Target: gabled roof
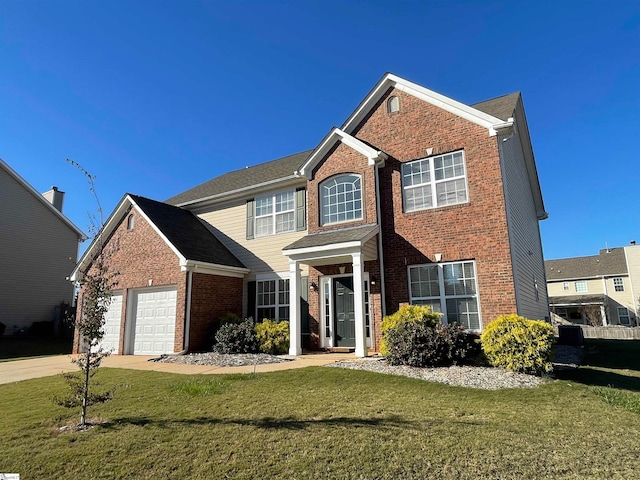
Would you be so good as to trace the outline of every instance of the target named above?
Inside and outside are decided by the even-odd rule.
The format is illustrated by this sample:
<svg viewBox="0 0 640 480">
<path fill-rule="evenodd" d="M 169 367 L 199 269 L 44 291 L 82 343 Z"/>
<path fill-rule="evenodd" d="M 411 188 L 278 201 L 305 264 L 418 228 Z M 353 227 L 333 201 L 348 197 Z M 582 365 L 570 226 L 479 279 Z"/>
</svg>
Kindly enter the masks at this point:
<svg viewBox="0 0 640 480">
<path fill-rule="evenodd" d="M 207 270 L 215 270 L 220 274 L 232 274 L 238 277 L 250 272 L 214 235 L 197 216 L 184 209 L 136 195 L 126 194 L 120 202 L 105 224 L 103 234 L 107 239 L 117 227 L 130 209 L 136 209 L 145 219 L 178 257 L 179 265 L 185 270 L 201 268 Z M 98 243 L 95 239 L 75 267 L 71 277 L 72 281 L 79 280 L 87 266 L 88 267 L 95 256 Z"/>
<path fill-rule="evenodd" d="M 357 152 L 368 158 L 369 165 L 379 164 L 384 165 L 384 161 L 388 158 L 387 154 L 374 148 L 362 141 L 354 137 L 335 127 L 334 127 L 302 165 L 298 171 L 300 175 L 304 175 L 311 181 L 313 170 L 316 166 L 334 146 L 336 143 L 340 142 L 348 146 Z"/>
<path fill-rule="evenodd" d="M 313 150 L 308 150 L 279 159 L 223 174 L 182 193 L 168 199 L 166 203 L 179 206 L 186 206 L 192 203 L 215 199 L 216 197 L 230 195 L 234 193 L 252 189 L 289 179 L 296 179 L 294 173 L 306 160 Z"/>
<path fill-rule="evenodd" d="M 591 256 L 569 258 L 545 261 L 546 276 L 548 281 L 553 281 L 594 278 L 604 276 L 628 275 L 625 253 L 623 248 L 613 248 L 611 249 L 604 249 L 600 251 L 599 255 Z"/>
<path fill-rule="evenodd" d="M 41 203 L 50 210 L 53 215 L 57 217 L 78 235 L 80 241 L 86 240 L 87 236 L 66 217 L 63 213 L 58 210 L 25 180 L 6 163 L 0 158 L 0 168 L 4 170 L 18 183 Z"/>
</svg>

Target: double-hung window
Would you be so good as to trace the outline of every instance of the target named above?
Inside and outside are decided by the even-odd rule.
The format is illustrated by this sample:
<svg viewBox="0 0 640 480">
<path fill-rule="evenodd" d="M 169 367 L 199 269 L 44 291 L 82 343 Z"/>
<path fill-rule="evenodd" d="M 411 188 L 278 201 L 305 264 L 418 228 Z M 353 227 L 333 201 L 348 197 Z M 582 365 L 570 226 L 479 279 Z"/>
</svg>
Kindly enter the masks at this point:
<svg viewBox="0 0 640 480">
<path fill-rule="evenodd" d="M 402 164 L 402 176 L 404 211 L 409 212 L 463 203 L 468 201 L 467 183 L 464 152 L 459 151 L 427 158 Z"/>
<path fill-rule="evenodd" d="M 576 281 L 574 282 L 575 292 L 578 293 L 585 293 L 588 291 L 587 282 L 583 280 L 579 280 L 581 281 Z"/>
<path fill-rule="evenodd" d="M 295 230 L 295 200 L 294 191 L 288 191 L 255 198 L 255 214 L 256 236 L 264 236 L 293 231 Z"/>
<path fill-rule="evenodd" d="M 471 261 L 437 264 L 418 265 L 409 267 L 409 281 L 410 303 L 430 306 L 434 312 L 442 312 L 444 322 L 449 323 L 455 322 L 469 330 L 479 331 L 481 327 L 475 268 L 475 263 Z"/>
<path fill-rule="evenodd" d="M 624 290 L 624 283 L 622 278 L 620 277 L 614 277 L 613 280 L 614 288 L 615 292 L 623 292 Z"/>
<path fill-rule="evenodd" d="M 630 319 L 629 310 L 625 307 L 617 307 L 618 318 L 621 325 L 630 325 Z"/>
<path fill-rule="evenodd" d="M 353 174 L 335 176 L 322 182 L 320 186 L 321 206 L 321 224 L 324 225 L 362 219 L 362 191 L 361 176 Z"/>
<path fill-rule="evenodd" d="M 290 300 L 289 279 L 273 279 L 269 280 L 257 281 L 256 288 L 257 321 L 261 321 L 264 319 L 270 319 L 289 320 L 289 306 Z"/>
</svg>

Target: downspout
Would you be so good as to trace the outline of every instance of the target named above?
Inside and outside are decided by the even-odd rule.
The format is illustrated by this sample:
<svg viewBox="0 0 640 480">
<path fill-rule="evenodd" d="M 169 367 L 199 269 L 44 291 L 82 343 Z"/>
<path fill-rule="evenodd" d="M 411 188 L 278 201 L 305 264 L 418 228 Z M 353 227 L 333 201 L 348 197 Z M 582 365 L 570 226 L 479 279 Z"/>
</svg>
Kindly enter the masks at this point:
<svg viewBox="0 0 640 480">
<path fill-rule="evenodd" d="M 379 166 L 377 163 L 374 168 L 376 196 L 376 207 L 377 223 L 379 227 L 378 253 L 380 269 L 380 285 L 381 297 L 382 317 L 386 317 L 385 283 L 385 274 L 382 235 L 381 214 L 380 198 L 379 175 Z M 373 328 L 372 329 L 372 345 L 373 347 L 375 338 Z"/>
</svg>

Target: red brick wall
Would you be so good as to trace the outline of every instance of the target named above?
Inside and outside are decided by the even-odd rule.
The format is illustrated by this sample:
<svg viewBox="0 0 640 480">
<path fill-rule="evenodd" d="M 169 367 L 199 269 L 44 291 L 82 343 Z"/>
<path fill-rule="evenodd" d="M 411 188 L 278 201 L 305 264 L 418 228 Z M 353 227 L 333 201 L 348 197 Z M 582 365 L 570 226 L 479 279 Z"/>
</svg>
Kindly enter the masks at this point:
<svg viewBox="0 0 640 480">
<path fill-rule="evenodd" d="M 380 169 L 381 229 L 384 253 L 386 310 L 389 315 L 409 301 L 407 266 L 435 262 L 435 253 L 442 253 L 442 261 L 475 260 L 482 320 L 484 325 L 500 314 L 516 312 L 516 302 L 498 145 L 495 137 L 490 137 L 488 130 L 400 91 L 391 89 L 354 131 L 353 135 L 390 155 L 384 168 Z M 309 233 L 375 222 L 375 182 L 373 167 L 368 166 L 366 158 L 341 143 L 314 169 L 314 179 L 309 182 Z M 401 163 L 427 157 L 427 148 L 433 148 L 433 154 L 464 150 L 470 201 L 464 204 L 408 213 L 402 211 Z M 318 185 L 321 181 L 343 171 L 362 174 L 366 209 L 362 221 L 324 227 L 319 225 Z M 313 345 L 318 346 L 321 332 L 319 294 L 310 294 L 310 310 Z M 318 283 L 318 275 L 337 273 L 337 266 L 311 268 L 309 281 Z M 400 98 L 400 112 L 388 115 L 385 101 L 392 93 Z M 364 269 L 380 278 L 378 262 L 367 262 Z M 376 309 L 375 335 L 379 346 L 381 312 Z M 374 290 L 374 307 L 380 304 L 379 291 Z"/>
<path fill-rule="evenodd" d="M 339 144 L 314 170 L 312 180 L 308 182 L 308 229 L 309 233 L 332 230 L 348 227 L 376 223 L 375 184 L 374 168 L 368 165 L 368 159 L 351 148 L 343 144 Z M 319 186 L 321 182 L 339 173 L 354 173 L 360 175 L 363 192 L 362 198 L 363 202 L 363 218 L 358 221 L 322 226 L 320 216 Z"/>
<path fill-rule="evenodd" d="M 189 351 L 196 351 L 210 350 L 212 345 L 211 337 L 213 325 L 217 320 L 225 314 L 231 312 L 242 316 L 242 301 L 243 279 L 213 275 L 194 273 L 192 279 L 192 294 L 190 324 Z"/>
<path fill-rule="evenodd" d="M 154 230 L 137 211 L 131 210 L 135 216 L 135 229 L 127 231 L 127 213 L 104 246 L 107 253 L 107 263 L 110 272 L 117 272 L 115 289 L 123 292 L 123 304 L 120 340 L 118 354 L 124 354 L 125 313 L 127 309 L 128 291 L 132 289 L 149 287 L 150 279 L 153 287 L 166 286 L 177 286 L 176 325 L 174 352 L 182 351 L 183 347 L 186 291 L 186 273 L 180 270 L 177 256 L 157 234 Z M 79 341 L 77 333 L 74 339 L 74 353 L 78 353 Z M 78 300 L 78 306 L 82 305 L 82 288 Z"/>
<path fill-rule="evenodd" d="M 386 152 L 390 156 L 380 174 L 382 222 L 387 312 L 392 314 L 401 304 L 409 301 L 407 266 L 435 261 L 434 253 L 442 253 L 442 261 L 475 259 L 476 263 L 482 319 L 485 325 L 499 314 L 516 312 L 516 304 L 499 154 L 496 137 L 490 137 L 486 129 L 402 92 L 391 90 L 388 94 L 398 95 L 400 102 L 400 113 L 389 115 L 386 110 L 386 95 L 372 112 L 354 132 L 355 136 Z M 426 148 L 433 148 L 433 154 L 464 150 L 468 177 L 469 203 L 409 213 L 402 212 L 401 163 L 426 157 Z"/>
</svg>

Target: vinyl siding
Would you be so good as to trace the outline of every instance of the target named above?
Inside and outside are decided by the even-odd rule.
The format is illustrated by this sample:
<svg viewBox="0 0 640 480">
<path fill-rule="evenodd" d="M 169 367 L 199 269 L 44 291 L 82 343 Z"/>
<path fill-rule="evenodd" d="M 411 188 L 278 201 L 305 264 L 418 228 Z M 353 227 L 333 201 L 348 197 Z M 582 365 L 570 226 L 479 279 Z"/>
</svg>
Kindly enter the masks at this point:
<svg viewBox="0 0 640 480">
<path fill-rule="evenodd" d="M 513 269 L 516 291 L 518 314 L 533 319 L 545 319 L 549 314 L 546 279 L 539 226 L 519 135 L 515 132 L 513 136 L 503 141 L 504 136 L 497 139 L 500 145 L 507 212 L 509 239 L 511 245 Z M 523 115 L 517 115 L 516 123 L 525 122 Z M 536 297 L 536 283 L 538 292 Z"/>
<path fill-rule="evenodd" d="M 251 271 L 247 279 L 252 281 L 257 274 L 273 272 L 289 272 L 288 258 L 281 253 L 283 248 L 306 235 L 307 231 L 298 231 L 282 234 L 246 239 L 246 208 L 245 201 L 243 200 L 223 207 L 205 212 L 198 212 L 198 216 L 214 227 L 214 232 L 223 244 Z"/>
<path fill-rule="evenodd" d="M 17 329 L 29 327 L 35 321 L 53 321 L 55 309 L 63 302 L 71 304 L 73 299 L 73 285 L 66 279 L 74 268 L 78 251 L 78 234 L 60 219 L 3 169 L 0 170 L 0 262 L 0 321 L 7 326 L 5 334 L 11 334 Z"/>
<path fill-rule="evenodd" d="M 630 289 L 630 294 L 633 300 L 633 305 L 632 309 L 635 313 L 637 317 L 640 306 L 640 245 L 631 245 L 624 247 L 629 275 Z"/>
</svg>

